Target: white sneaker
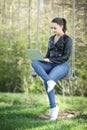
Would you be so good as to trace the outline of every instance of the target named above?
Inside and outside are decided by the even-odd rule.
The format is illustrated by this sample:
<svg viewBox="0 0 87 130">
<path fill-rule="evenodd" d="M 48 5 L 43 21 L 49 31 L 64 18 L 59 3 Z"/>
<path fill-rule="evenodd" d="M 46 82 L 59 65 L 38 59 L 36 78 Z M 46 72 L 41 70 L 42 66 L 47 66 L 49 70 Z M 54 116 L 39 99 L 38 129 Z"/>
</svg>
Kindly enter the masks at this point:
<svg viewBox="0 0 87 130">
<path fill-rule="evenodd" d="M 47 91 L 48 93 L 55 87 L 56 83 L 56 82 L 52 80 L 48 80 L 50 81 L 47 81 L 48 87 Z"/>
<path fill-rule="evenodd" d="M 59 107 L 57 106 L 55 107 L 50 109 L 50 120 L 56 120 L 58 116 L 59 111 Z"/>
</svg>

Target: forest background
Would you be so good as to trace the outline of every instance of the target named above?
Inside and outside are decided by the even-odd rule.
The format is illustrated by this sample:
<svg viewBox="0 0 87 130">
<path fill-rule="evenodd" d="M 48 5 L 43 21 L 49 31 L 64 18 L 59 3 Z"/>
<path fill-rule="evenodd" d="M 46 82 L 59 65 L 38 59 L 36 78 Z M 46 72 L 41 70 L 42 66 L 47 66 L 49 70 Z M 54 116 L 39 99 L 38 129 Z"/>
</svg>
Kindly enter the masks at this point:
<svg viewBox="0 0 87 130">
<path fill-rule="evenodd" d="M 31 66 L 31 63 L 26 53 L 26 49 L 28 48 L 35 49 L 37 46 L 44 56 L 47 49 L 48 41 L 49 36 L 51 35 L 50 30 L 50 22 L 52 18 L 57 17 L 62 17 L 66 18 L 67 22 L 67 27 L 68 29 L 67 34 L 71 36 L 72 38 L 72 1 L 74 0 L 64 0 L 66 1 L 60 0 L 40 0 L 40 12 L 38 40 L 38 44 L 36 44 L 37 38 L 37 28 L 38 6 L 38 1 L 36 0 L 0 0 L 0 91 L 3 92 L 42 92 L 44 91 L 43 82 L 38 78 L 40 77 L 32 78 L 31 74 L 33 70 Z M 73 95 L 76 95 L 87 96 L 87 61 L 86 63 L 87 55 L 87 0 L 75 0 L 75 18 L 74 22 L 75 30 L 75 72 L 78 79 L 77 81 L 71 81 L 73 91 Z M 62 82 L 61 85 L 57 87 L 59 93 L 62 94 L 62 88 L 60 91 L 60 87 L 62 86 Z M 67 81 L 65 81 L 64 84 L 67 85 Z"/>
</svg>

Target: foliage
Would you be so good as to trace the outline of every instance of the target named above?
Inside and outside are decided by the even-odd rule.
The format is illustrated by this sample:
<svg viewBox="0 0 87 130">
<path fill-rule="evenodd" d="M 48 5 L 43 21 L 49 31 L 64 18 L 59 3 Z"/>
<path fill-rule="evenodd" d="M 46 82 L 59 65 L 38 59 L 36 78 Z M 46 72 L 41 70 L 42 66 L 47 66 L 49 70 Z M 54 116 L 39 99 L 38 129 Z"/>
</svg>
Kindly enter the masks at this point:
<svg viewBox="0 0 87 130">
<path fill-rule="evenodd" d="M 40 92 L 38 93 L 43 93 L 45 89 L 44 86 L 42 79 L 41 80 L 38 76 L 34 77 L 31 76 L 30 78 L 30 82 L 28 83 L 30 83 L 29 92 L 37 93 Z"/>
<path fill-rule="evenodd" d="M 76 54 L 76 72 L 78 79 L 78 83 L 76 91 L 76 95 L 83 95 L 87 96 L 87 80 L 86 82 L 87 76 L 87 70 L 86 72 L 87 68 L 87 64 L 85 59 L 87 56 L 87 46 L 78 46 Z"/>
<path fill-rule="evenodd" d="M 71 36 L 72 36 L 72 8 L 72 3 L 70 0 L 62 1 L 64 0 L 59 1 L 57 0 L 51 1 L 53 0 L 47 0 L 41 1 L 40 16 L 39 25 L 39 29 L 37 33 L 37 5 L 38 5 L 37 1 L 33 0 L 25 0 L 27 1 L 21 0 L 13 0 L 15 1 L 9 0 L 1 0 L 0 9 L 0 62 L 0 91 L 23 92 L 23 91 L 30 92 L 39 92 L 45 91 L 44 90 L 42 81 L 38 78 L 33 78 L 33 82 L 30 78 L 30 75 L 32 71 L 31 67 L 30 62 L 25 52 L 26 48 L 36 48 L 36 44 L 37 34 L 38 32 L 38 47 L 44 56 L 48 43 L 48 39 L 51 33 L 50 32 L 49 26 L 50 22 L 53 17 L 65 17 L 67 20 L 68 29 L 67 33 Z M 76 52 L 75 57 L 76 55 L 75 67 L 76 75 L 78 78 L 78 82 L 76 86 L 75 81 L 71 83 L 73 87 L 71 88 L 73 92 L 73 95 L 80 95 L 87 96 L 87 81 L 86 83 L 87 75 L 87 65 L 86 61 L 87 57 L 87 51 L 86 53 L 87 47 L 87 28 L 86 30 L 87 24 L 87 8 L 86 10 L 87 5 L 87 1 L 85 0 L 86 1 L 80 0 L 82 1 L 74 1 L 76 2 L 75 7 L 75 41 L 76 49 L 75 47 Z M 59 85 L 59 88 L 56 90 L 59 91 L 59 94 L 63 94 L 62 83 L 61 84 L 61 89 Z M 68 83 L 65 83 L 65 89 L 67 90 Z M 68 95 L 67 91 L 65 93 Z"/>
<path fill-rule="evenodd" d="M 9 42 L 10 36 L 9 39 L 4 40 L 4 38 L 0 40 L 0 75 L 1 73 L 0 80 L 0 91 L 11 91 L 13 92 L 24 91 L 24 76 L 30 75 L 28 74 L 30 73 L 26 71 L 29 69 L 29 63 L 26 59 L 26 55 L 25 51 L 27 47 L 26 46 L 24 43 L 23 38 L 19 39 L 15 38 L 17 37 L 15 36 L 12 38 L 16 39 L 15 42 L 12 43 L 12 47 Z M 17 33 L 16 35 L 18 35 Z"/>
</svg>

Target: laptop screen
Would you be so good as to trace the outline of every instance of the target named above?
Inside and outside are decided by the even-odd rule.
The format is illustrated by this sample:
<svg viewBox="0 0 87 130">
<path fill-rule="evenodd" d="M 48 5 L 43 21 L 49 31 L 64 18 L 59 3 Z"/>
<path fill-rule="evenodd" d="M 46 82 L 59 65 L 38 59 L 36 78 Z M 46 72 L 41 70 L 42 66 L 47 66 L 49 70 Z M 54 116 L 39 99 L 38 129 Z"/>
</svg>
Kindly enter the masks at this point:
<svg viewBox="0 0 87 130">
<path fill-rule="evenodd" d="M 44 59 L 42 55 L 38 49 L 27 49 L 26 52 L 27 53 L 29 58 L 30 58 L 31 61 L 36 60 L 43 60 Z"/>
</svg>

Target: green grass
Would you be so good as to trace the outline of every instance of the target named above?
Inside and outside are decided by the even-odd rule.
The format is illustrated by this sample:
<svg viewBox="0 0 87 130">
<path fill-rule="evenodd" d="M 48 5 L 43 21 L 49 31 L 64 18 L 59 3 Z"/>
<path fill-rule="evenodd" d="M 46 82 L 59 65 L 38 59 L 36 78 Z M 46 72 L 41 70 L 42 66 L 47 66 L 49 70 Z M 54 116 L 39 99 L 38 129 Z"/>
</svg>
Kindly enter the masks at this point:
<svg viewBox="0 0 87 130">
<path fill-rule="evenodd" d="M 81 115 L 80 115 L 77 117 L 69 119 L 68 118 L 55 121 L 45 120 L 47 119 L 41 119 L 40 116 L 41 115 L 47 112 L 49 108 L 48 100 L 46 94 L 29 94 L 28 98 L 27 100 L 26 94 L 20 94 L 4 93 L 0 93 L 0 130 L 87 130 L 87 98 L 83 97 L 65 97 L 57 95 L 56 96 L 57 104 L 59 104 L 60 108 L 60 112 L 64 110 L 66 111 L 71 110 L 77 111 L 81 111 Z"/>
</svg>

